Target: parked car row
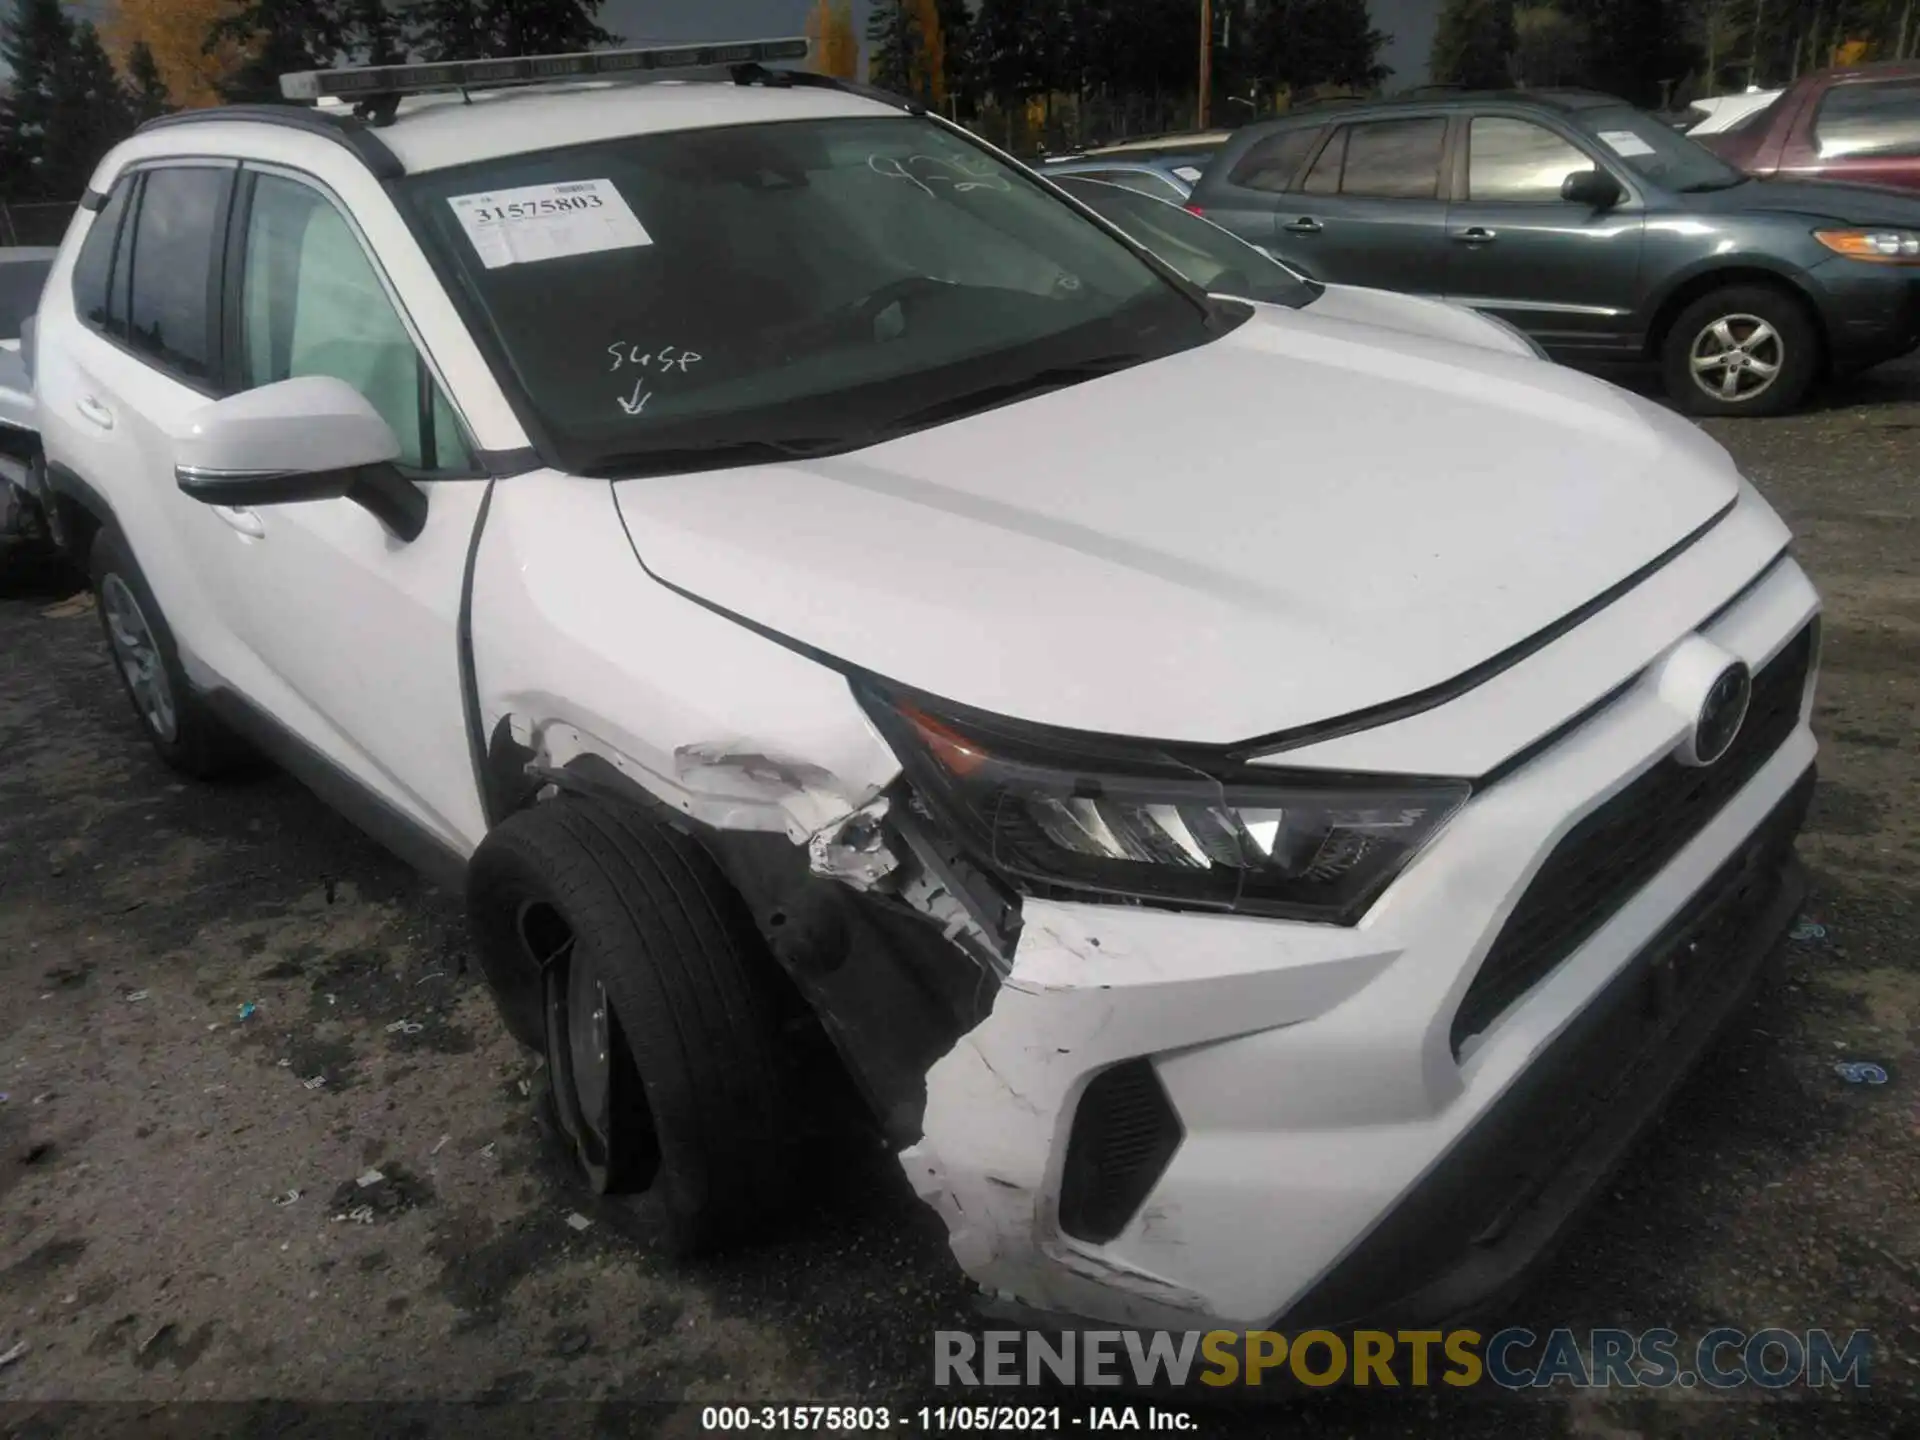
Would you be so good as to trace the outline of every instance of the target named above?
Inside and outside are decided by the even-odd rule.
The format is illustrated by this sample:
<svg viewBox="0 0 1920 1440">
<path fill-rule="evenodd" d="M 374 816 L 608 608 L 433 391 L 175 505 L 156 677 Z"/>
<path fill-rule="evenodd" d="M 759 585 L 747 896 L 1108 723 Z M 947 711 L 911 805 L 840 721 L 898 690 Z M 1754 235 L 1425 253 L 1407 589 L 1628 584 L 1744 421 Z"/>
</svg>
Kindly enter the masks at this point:
<svg viewBox="0 0 1920 1440">
<path fill-rule="evenodd" d="M 1765 184 L 1659 119 L 1614 97 L 1578 91 L 1431 94 L 1298 112 L 1240 129 L 1206 151 L 1192 143 L 1182 152 L 1186 170 L 1205 164 L 1183 198 L 1188 208 L 1313 280 L 1438 298 L 1498 318 L 1528 335 L 1556 359 L 1574 363 L 1657 362 L 1672 400 L 1695 414 L 1772 415 L 1796 408 L 1817 384 L 1907 354 L 1920 343 L 1920 198 L 1888 187 L 1802 178 L 1809 144 L 1836 174 L 1852 164 L 1891 181 L 1904 151 L 1920 185 L 1920 65 L 1828 72 L 1791 87 L 1716 139 L 1770 169 Z M 1158 153 L 1124 148 L 1047 163 L 1043 173 L 1103 181 L 1169 202 L 1179 201 L 1185 177 L 1157 157 L 1175 147 L 1169 139 Z"/>
</svg>

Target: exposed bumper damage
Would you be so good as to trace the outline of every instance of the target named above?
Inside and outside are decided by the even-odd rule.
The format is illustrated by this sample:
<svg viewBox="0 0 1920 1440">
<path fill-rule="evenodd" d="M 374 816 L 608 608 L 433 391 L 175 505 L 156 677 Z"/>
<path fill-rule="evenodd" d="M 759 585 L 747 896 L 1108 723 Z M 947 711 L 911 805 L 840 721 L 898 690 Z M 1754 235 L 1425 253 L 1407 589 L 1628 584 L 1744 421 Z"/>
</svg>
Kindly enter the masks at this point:
<svg viewBox="0 0 1920 1440">
<path fill-rule="evenodd" d="M 819 767 L 766 753 L 763 746 L 719 742 L 680 746 L 667 767 L 650 768 L 576 726 L 558 723 L 534 726 L 510 716 L 495 728 L 489 763 L 498 791 L 504 805 L 547 785 L 645 802 L 702 836 L 728 871 L 774 955 L 814 1010 L 892 1145 L 907 1146 L 921 1135 L 928 1069 L 985 1016 L 1010 963 L 1020 918 L 1011 898 L 928 833 L 908 799 L 859 793 Z"/>
<path fill-rule="evenodd" d="M 1265 1326 L 1315 1296 L 1370 1310 L 1394 1282 L 1424 1275 L 1441 1242 L 1405 1247 L 1392 1237 L 1464 1206 L 1425 1203 L 1422 1188 L 1456 1156 L 1484 1152 L 1465 1172 L 1517 1174 L 1557 1195 L 1558 1177 L 1591 1167 L 1542 1160 L 1537 1136 L 1569 1133 L 1614 1104 L 1577 1105 L 1555 1086 L 1517 1129 L 1496 1123 L 1534 1077 L 1565 1073 L 1613 1084 L 1622 1055 L 1631 1075 L 1683 1068 L 1682 1019 L 1707 1039 L 1792 903 L 1777 883 L 1815 747 L 1807 719 L 1814 596 L 1789 565 L 1714 623 L 1711 636 L 1758 676 L 1751 753 L 1701 805 L 1682 804 L 1634 777 L 1661 776 L 1693 720 L 1643 682 L 1468 803 L 1357 925 L 1337 925 L 1013 894 L 946 840 L 895 769 L 855 785 L 752 744 L 682 745 L 649 766 L 609 755 L 585 730 L 550 724 L 525 739 L 542 784 L 623 788 L 702 837 L 733 878 L 770 948 L 835 1043 L 919 1195 L 943 1217 L 957 1261 L 1002 1311 L 1151 1329 Z M 1660 859 L 1605 905 L 1605 919 L 1544 961 L 1523 990 L 1460 1047 L 1451 1031 L 1486 957 L 1551 857 L 1578 853 L 1600 875 L 1622 867 L 1590 820 L 1629 805 Z M 1707 991 L 1669 984 L 1665 939 L 1734 873 L 1766 918 L 1714 965 Z M 1105 1211 L 1073 1203 L 1076 1182 L 1112 1193 L 1117 1167 L 1082 1160 L 1129 1150 L 1152 1159 Z M 1578 1064 L 1566 1042 L 1621 986 L 1620 1033 Z M 1633 975 L 1661 979 L 1670 1011 L 1649 1010 Z M 1453 1279 L 1436 1271 L 1430 1291 L 1453 1293 Z M 1083 1133 L 1118 1149 L 1081 1151 Z"/>
</svg>

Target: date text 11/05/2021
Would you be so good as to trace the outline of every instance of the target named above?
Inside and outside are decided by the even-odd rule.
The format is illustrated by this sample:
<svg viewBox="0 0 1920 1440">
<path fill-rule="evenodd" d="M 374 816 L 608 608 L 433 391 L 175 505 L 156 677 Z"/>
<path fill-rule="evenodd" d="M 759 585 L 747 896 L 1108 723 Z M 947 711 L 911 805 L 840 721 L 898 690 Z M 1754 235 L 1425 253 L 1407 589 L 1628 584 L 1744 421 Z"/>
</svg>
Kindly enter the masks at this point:
<svg viewBox="0 0 1920 1440">
<path fill-rule="evenodd" d="M 1188 1411 L 1150 1404 L 1082 1405 L 1000 1405 L 963 1403 L 895 1410 L 889 1406 L 804 1404 L 705 1406 L 700 1414 L 703 1431 L 739 1432 L 800 1431 L 846 1434 L 900 1433 L 914 1435 L 949 1433 L 1058 1435 L 1067 1431 L 1148 1431 L 1191 1434 L 1203 1429 L 1198 1419 Z"/>
</svg>

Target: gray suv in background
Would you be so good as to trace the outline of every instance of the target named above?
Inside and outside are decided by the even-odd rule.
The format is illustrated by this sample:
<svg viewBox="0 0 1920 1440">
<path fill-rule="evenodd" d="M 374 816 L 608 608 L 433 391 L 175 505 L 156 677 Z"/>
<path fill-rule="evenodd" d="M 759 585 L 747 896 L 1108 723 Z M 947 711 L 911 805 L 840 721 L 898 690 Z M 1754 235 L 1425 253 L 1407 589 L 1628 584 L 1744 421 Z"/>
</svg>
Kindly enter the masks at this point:
<svg viewBox="0 0 1920 1440">
<path fill-rule="evenodd" d="M 1920 344 L 1920 197 L 1868 186 L 1818 182 L 1754 182 L 1651 115 L 1612 97 L 1581 92 L 1453 94 L 1310 110 L 1240 130 L 1223 148 L 1189 197 L 1189 207 L 1315 279 L 1436 296 L 1473 307 L 1516 326 L 1568 363 L 1656 360 L 1673 400 L 1696 414 L 1776 414 L 1797 406 L 1817 382 L 1904 355 Z"/>
</svg>

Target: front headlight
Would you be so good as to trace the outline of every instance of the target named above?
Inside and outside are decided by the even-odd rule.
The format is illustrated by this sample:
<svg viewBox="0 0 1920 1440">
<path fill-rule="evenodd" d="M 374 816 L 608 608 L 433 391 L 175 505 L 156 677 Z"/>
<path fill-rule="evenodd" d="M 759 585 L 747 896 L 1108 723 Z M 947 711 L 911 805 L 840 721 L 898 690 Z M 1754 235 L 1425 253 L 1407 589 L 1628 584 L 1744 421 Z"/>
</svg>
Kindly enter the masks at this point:
<svg viewBox="0 0 1920 1440">
<path fill-rule="evenodd" d="M 855 692 L 928 808 L 974 856 L 1028 892 L 1071 898 L 1113 897 L 1352 925 L 1467 798 L 1471 787 L 1463 780 L 1309 774 L 1249 765 L 1197 748 L 1165 746 L 1028 725 L 858 683 Z"/>
<path fill-rule="evenodd" d="M 1875 228 L 1871 229 L 1839 229 L 1814 231 L 1814 236 L 1825 247 L 1849 258 L 1885 263 L 1920 263 L 1920 232 L 1901 229 Z"/>
</svg>

